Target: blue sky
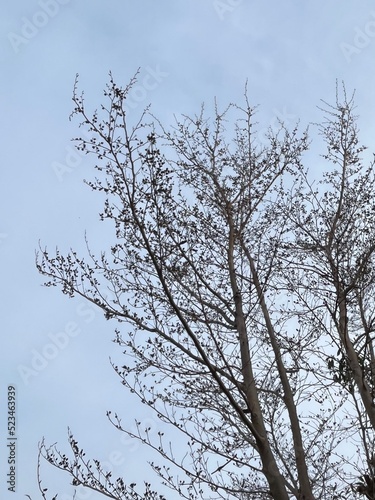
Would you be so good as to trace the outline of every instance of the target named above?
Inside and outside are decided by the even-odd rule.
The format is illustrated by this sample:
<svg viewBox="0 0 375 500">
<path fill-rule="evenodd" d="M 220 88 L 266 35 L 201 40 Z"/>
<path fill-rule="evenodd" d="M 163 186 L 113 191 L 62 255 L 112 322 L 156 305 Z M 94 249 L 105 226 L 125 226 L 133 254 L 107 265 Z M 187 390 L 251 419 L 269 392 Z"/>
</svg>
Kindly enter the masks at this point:
<svg viewBox="0 0 375 500">
<path fill-rule="evenodd" d="M 220 106 L 241 100 L 247 79 L 250 103 L 259 106 L 258 121 L 261 134 L 280 117 L 291 124 L 300 119 L 302 127 L 320 119 L 319 100 L 334 101 L 336 79 L 345 81 L 348 91 L 356 89 L 361 138 L 370 148 L 375 134 L 375 7 L 372 1 L 314 1 L 192 0 L 188 1 L 122 0 L 17 0 L 3 5 L 0 27 L 1 36 L 0 51 L 2 70 L 0 100 L 2 121 L 0 187 L 1 358 L 0 415 L 1 436 L 0 449 L 0 498 L 24 498 L 25 492 L 38 499 L 36 476 L 37 443 L 44 435 L 48 443 L 58 442 L 61 449 L 65 450 L 68 424 L 89 455 L 108 462 L 116 475 L 122 475 L 129 482 L 153 478 L 146 465 L 150 457 L 149 450 L 123 439 L 106 420 L 105 410 L 118 411 L 129 426 L 136 417 L 155 432 L 161 428 L 152 413 L 124 391 L 109 363 L 109 355 L 121 363 L 121 353 L 111 341 L 115 325 L 105 321 L 100 314 L 79 299 L 69 300 L 56 289 L 42 287 L 43 279 L 35 270 L 34 255 L 39 239 L 52 250 L 57 244 L 63 251 L 71 247 L 83 249 L 84 230 L 97 249 L 110 236 L 98 221 L 101 201 L 81 182 L 92 175 L 91 160 L 74 153 L 70 139 L 77 134 L 77 121 L 70 122 L 72 88 L 76 73 L 80 73 L 79 88 L 85 91 L 87 105 L 92 109 L 98 106 L 111 70 L 117 82 L 125 85 L 140 66 L 141 70 L 131 101 L 134 114 L 151 102 L 153 112 L 167 125 L 173 121 L 173 114 L 195 114 L 204 100 L 210 105 L 216 95 Z M 5 487 L 8 453 L 4 436 L 6 425 L 5 405 L 8 384 L 15 384 L 17 389 L 17 495 L 12 495 Z M 43 463 L 44 485 L 64 500 L 72 497 L 69 478 Z M 319 173 L 322 164 L 317 155 L 309 154 L 310 171 Z M 102 498 L 94 494 L 79 492 L 77 500 Z"/>
</svg>

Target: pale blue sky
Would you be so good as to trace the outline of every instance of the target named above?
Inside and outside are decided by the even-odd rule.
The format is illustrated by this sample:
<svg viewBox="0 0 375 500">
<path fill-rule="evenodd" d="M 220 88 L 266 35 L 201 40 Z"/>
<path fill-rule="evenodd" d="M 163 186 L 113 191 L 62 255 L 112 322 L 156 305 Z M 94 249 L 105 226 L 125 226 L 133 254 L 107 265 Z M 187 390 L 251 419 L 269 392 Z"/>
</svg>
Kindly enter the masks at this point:
<svg viewBox="0 0 375 500">
<path fill-rule="evenodd" d="M 258 118 L 260 131 L 273 124 L 277 115 L 294 123 L 299 117 L 303 126 L 322 117 L 316 107 L 321 98 L 332 102 L 335 94 L 335 79 L 344 80 L 349 91 L 356 88 L 362 140 L 371 147 L 375 133 L 375 7 L 372 1 L 313 0 L 302 2 L 295 0 L 256 2 L 252 0 L 158 0 L 106 0 L 16 0 L 10 3 L 3 0 L 0 24 L 0 54 L 2 69 L 0 100 L 2 121 L 0 186 L 1 366 L 0 407 L 1 440 L 0 445 L 0 498 L 24 498 L 25 492 L 37 500 L 36 468 L 37 442 L 44 435 L 49 443 L 57 442 L 66 451 L 66 429 L 68 424 L 89 454 L 107 461 L 114 451 L 120 452 L 122 464 L 112 466 L 114 475 L 123 475 L 126 481 L 141 481 L 144 476 L 152 480 L 146 465 L 150 450 L 120 440 L 120 436 L 105 419 L 106 410 L 118 411 L 129 424 L 136 417 L 156 431 L 161 427 L 151 412 L 124 391 L 109 364 L 110 355 L 121 362 L 121 353 L 112 342 L 114 326 L 80 300 L 69 300 L 56 289 L 43 288 L 34 264 L 34 252 L 40 239 L 52 249 L 57 244 L 64 250 L 72 246 L 81 250 L 85 228 L 97 249 L 110 234 L 97 222 L 101 202 L 81 181 L 92 174 L 90 158 L 72 156 L 70 138 L 77 134 L 77 122 L 69 122 L 73 81 L 78 71 L 89 108 L 98 106 L 110 69 L 119 83 L 126 84 L 139 66 L 142 72 L 131 102 L 135 113 L 151 102 L 153 112 L 167 125 L 174 115 L 197 113 L 203 100 L 211 104 L 215 95 L 220 105 L 241 100 L 247 78 L 250 102 L 260 105 Z M 6 389 L 11 382 L 17 385 L 17 496 L 4 489 L 7 453 L 4 437 Z M 70 499 L 73 491 L 68 478 L 44 464 L 43 473 L 45 484 L 63 500 Z M 71 332 L 66 346 L 52 351 L 50 345 L 64 329 Z M 53 356 L 34 371 L 36 353 Z M 309 170 L 320 170 L 320 160 L 316 157 Z M 102 498 L 80 494 L 77 500 Z M 65 165 L 67 171 L 58 176 L 59 166 Z"/>
</svg>

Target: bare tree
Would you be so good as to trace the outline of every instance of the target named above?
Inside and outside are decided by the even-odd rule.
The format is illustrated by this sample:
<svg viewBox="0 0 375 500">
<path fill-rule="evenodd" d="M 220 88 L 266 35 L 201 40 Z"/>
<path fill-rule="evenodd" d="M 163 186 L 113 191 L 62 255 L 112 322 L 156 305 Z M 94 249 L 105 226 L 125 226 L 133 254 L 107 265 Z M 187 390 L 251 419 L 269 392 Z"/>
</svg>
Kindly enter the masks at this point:
<svg viewBox="0 0 375 500">
<path fill-rule="evenodd" d="M 106 318 L 119 321 L 115 339 L 127 355 L 127 365 L 112 365 L 126 387 L 137 394 L 142 402 L 154 409 L 159 418 L 180 430 L 188 439 L 189 461 L 177 459 L 169 442 L 160 434 L 155 442 L 140 426 L 135 434 L 122 426 L 120 415 L 107 414 L 116 428 L 155 449 L 171 467 L 150 464 L 165 484 L 183 498 L 304 499 L 374 498 L 373 447 L 375 412 L 373 401 L 375 368 L 372 335 L 375 320 L 374 303 L 375 198 L 373 164 L 363 169 L 352 97 L 341 104 L 338 93 L 335 106 L 325 105 L 327 118 L 319 128 L 329 149 L 324 157 L 328 165 L 321 182 L 313 184 L 301 159 L 309 146 L 307 131 L 289 130 L 281 122 L 278 132 L 269 131 L 267 146 L 257 147 L 253 109 L 245 94 L 244 107 L 231 105 L 221 113 L 216 106 L 213 119 L 206 118 L 204 110 L 195 118 L 183 117 L 170 131 L 145 111 L 131 124 L 125 110 L 127 94 L 134 80 L 123 90 L 111 78 L 104 94 L 108 103 L 90 115 L 75 85 L 74 110 L 93 138 L 77 138 L 79 150 L 97 156 L 99 177 L 87 184 L 94 190 L 105 192 L 106 199 L 100 219 L 114 222 L 115 240 L 98 257 L 88 248 L 88 257 L 82 258 L 72 251 L 65 257 L 59 251 L 52 257 L 41 247 L 37 260 L 38 269 L 47 279 L 47 285 L 60 285 L 64 294 L 82 296 L 103 310 Z M 68 434 L 73 456 L 70 460 L 54 447 L 41 446 L 42 454 L 52 464 L 68 472 L 76 485 L 82 484 L 116 500 L 129 498 L 162 499 L 147 483 L 141 494 L 121 478 L 112 481 L 110 471 L 103 471 L 99 462 L 89 463 L 72 434 Z M 109 297 L 102 293 L 104 284 L 110 291 Z M 227 123 L 235 124 L 231 135 Z"/>
</svg>

